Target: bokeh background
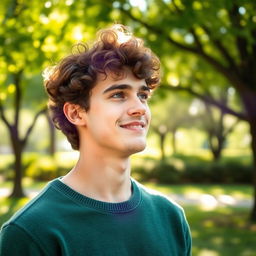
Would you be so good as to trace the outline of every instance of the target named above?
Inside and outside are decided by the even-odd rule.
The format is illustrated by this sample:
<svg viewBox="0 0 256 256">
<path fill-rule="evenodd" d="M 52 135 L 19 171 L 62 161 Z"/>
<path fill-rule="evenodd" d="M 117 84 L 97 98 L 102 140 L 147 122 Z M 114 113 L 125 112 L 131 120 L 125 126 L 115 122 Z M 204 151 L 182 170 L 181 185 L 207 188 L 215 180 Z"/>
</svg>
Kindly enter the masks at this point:
<svg viewBox="0 0 256 256">
<path fill-rule="evenodd" d="M 81 42 L 90 43 L 98 30 L 117 23 L 128 25 L 136 36 L 143 38 L 145 42 L 161 59 L 162 67 L 162 83 L 150 100 L 153 117 L 146 150 L 132 157 L 132 173 L 135 178 L 147 185 L 163 192 L 184 206 L 193 238 L 193 255 L 205 256 L 234 255 L 250 256 L 256 254 L 256 73 L 256 2 L 249 0 L 133 0 L 114 1 L 94 0 L 1 0 L 0 6 L 0 225 L 32 197 L 50 180 L 65 174 L 72 168 L 78 157 L 78 152 L 73 151 L 63 135 L 53 127 L 46 109 L 47 98 L 43 86 L 43 71 L 71 52 L 72 45 Z"/>
</svg>

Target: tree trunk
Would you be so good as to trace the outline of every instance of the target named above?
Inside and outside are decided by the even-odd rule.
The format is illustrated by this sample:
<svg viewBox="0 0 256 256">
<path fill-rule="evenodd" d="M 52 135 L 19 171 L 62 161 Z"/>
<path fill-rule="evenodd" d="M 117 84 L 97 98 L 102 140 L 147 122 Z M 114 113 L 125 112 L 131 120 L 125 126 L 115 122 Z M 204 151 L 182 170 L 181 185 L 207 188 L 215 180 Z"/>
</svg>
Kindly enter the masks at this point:
<svg viewBox="0 0 256 256">
<path fill-rule="evenodd" d="M 173 154 L 176 154 L 177 153 L 176 138 L 177 129 L 173 129 L 172 132 L 172 142 Z"/>
<path fill-rule="evenodd" d="M 214 161 L 219 161 L 221 157 L 223 148 L 224 146 L 225 141 L 225 137 L 220 134 L 216 134 L 211 136 L 210 135 L 209 141 L 210 147 L 213 157 Z M 215 142 L 217 143 L 214 143 Z"/>
<path fill-rule="evenodd" d="M 251 143 L 253 159 L 253 168 L 252 179 L 254 190 L 253 199 L 253 207 L 252 207 L 250 219 L 254 222 L 256 222 L 256 118 L 254 121 L 250 122 L 250 127 L 252 139 L 251 138 Z"/>
<path fill-rule="evenodd" d="M 165 160 L 166 156 L 165 151 L 164 144 L 166 136 L 166 134 L 159 134 L 160 136 L 160 142 L 161 156 L 161 160 Z"/>
<path fill-rule="evenodd" d="M 246 91 L 241 92 L 244 105 L 246 109 L 248 115 L 248 119 L 250 127 L 251 139 L 251 143 L 252 155 L 253 163 L 252 184 L 254 189 L 253 200 L 253 206 L 250 217 L 251 221 L 256 222 L 256 94 L 255 92 L 250 90 L 246 90 Z"/>
<path fill-rule="evenodd" d="M 48 112 L 45 113 L 48 124 L 50 136 L 49 149 L 49 153 L 51 156 L 55 156 L 54 155 L 56 151 L 56 131 L 51 119 L 48 113 Z"/>
<path fill-rule="evenodd" d="M 213 157 L 215 162 L 218 162 L 219 161 L 221 157 L 221 153 L 222 149 L 218 146 L 218 147 L 212 150 Z"/>
<path fill-rule="evenodd" d="M 10 196 L 11 197 L 20 198 L 25 196 L 24 191 L 23 193 L 22 180 L 22 174 L 23 170 L 22 165 L 22 153 L 20 150 L 16 150 L 15 155 L 15 173 L 13 186 L 13 190 Z"/>
<path fill-rule="evenodd" d="M 14 169 L 14 177 L 13 190 L 10 196 L 11 197 L 20 198 L 25 196 L 22 185 L 23 168 L 22 165 L 22 156 L 23 144 L 18 137 L 18 133 L 16 128 L 14 127 L 12 127 L 11 136 L 12 147 L 15 158 Z"/>
</svg>

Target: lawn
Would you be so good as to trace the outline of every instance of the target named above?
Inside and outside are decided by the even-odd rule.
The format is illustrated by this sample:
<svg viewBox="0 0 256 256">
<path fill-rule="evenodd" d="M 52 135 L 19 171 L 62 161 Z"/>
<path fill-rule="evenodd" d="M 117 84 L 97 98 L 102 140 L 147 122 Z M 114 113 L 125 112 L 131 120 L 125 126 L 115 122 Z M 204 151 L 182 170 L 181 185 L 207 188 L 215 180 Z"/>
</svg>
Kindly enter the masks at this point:
<svg viewBox="0 0 256 256">
<path fill-rule="evenodd" d="M 217 185 L 211 184 L 189 184 L 175 185 L 177 184 L 170 185 L 166 185 L 151 183 L 144 183 L 146 186 L 159 191 L 163 193 L 168 195 L 171 194 L 178 194 L 185 195 L 194 194 L 198 195 L 205 194 L 209 194 L 213 196 L 226 195 L 228 195 L 234 197 L 238 199 L 249 199 L 252 197 L 253 191 L 253 187 L 249 185 L 245 185 L 241 184 L 237 185 L 229 184 L 215 184 Z"/>
<path fill-rule="evenodd" d="M 182 205 L 185 211 L 191 230 L 193 241 L 193 255 L 200 256 L 228 256 L 232 255 L 247 256 L 256 256 L 256 224 L 249 223 L 248 218 L 250 209 L 246 208 L 222 207 L 216 207 L 209 210 L 201 205 L 197 206 L 186 205 Z M 206 184 L 200 185 L 196 184 L 184 185 L 165 185 L 150 183 L 144 184 L 148 187 L 158 190 L 167 195 L 178 194 L 188 196 L 192 194 L 199 197 L 204 194 L 212 195 L 212 196 L 217 197 L 221 195 L 228 195 L 237 199 L 250 199 L 253 193 L 253 188 L 248 185 L 210 185 Z"/>
<path fill-rule="evenodd" d="M 209 211 L 203 211 L 201 208 L 188 206 L 184 207 L 189 224 L 191 229 L 193 241 L 193 255 L 200 256 L 229 256 L 233 255 L 246 256 L 256 256 L 256 224 L 248 223 L 248 209 L 238 208 L 219 208 Z"/>
<path fill-rule="evenodd" d="M 183 205 L 190 226 L 193 239 L 193 255 L 200 256 L 228 256 L 232 255 L 247 256 L 252 256 L 256 255 L 256 224 L 253 224 L 248 221 L 249 208 L 220 207 L 210 210 L 203 210 L 202 208 L 195 206 Z M 199 193 L 197 194 L 207 193 L 216 196 L 222 194 L 227 194 L 241 198 L 248 199 L 252 193 L 251 187 L 246 185 L 225 185 L 227 186 L 219 185 L 158 185 L 151 183 L 147 183 L 149 187 L 155 188 L 166 194 L 176 194 Z M 0 198 L 0 225 L 4 222 L 16 211 L 30 199 L 19 199 Z M 43 183 L 37 184 L 26 181 L 25 184 L 27 188 L 41 188 Z M 10 184 L 5 183 L 4 186 L 10 187 Z"/>
</svg>

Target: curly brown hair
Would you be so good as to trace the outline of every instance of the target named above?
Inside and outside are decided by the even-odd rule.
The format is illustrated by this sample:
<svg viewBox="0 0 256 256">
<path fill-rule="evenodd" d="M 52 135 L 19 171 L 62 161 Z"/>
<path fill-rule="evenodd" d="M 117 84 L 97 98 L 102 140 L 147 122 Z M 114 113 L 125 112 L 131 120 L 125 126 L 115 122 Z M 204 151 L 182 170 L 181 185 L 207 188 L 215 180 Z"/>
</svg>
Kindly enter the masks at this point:
<svg viewBox="0 0 256 256">
<path fill-rule="evenodd" d="M 48 106 L 55 126 L 65 134 L 73 149 L 79 150 L 79 136 L 76 127 L 68 121 L 63 111 L 63 105 L 67 102 L 79 105 L 87 111 L 89 110 L 89 106 L 90 92 L 97 82 L 97 75 L 100 74 L 107 76 L 107 72 L 114 74 L 116 79 L 121 79 L 124 74 L 124 67 L 130 68 L 134 75 L 140 79 L 144 79 L 148 87 L 153 90 L 159 85 L 160 79 L 160 63 L 158 58 L 154 55 L 150 49 L 144 46 L 143 40 L 135 37 L 128 31 L 127 27 L 120 25 L 115 25 L 110 28 L 99 31 L 97 39 L 94 43 L 91 48 L 83 44 L 76 45 L 77 53 L 69 55 L 65 58 L 56 66 L 46 71 L 48 75 L 45 79 L 44 85 L 49 96 L 49 102 Z"/>
</svg>

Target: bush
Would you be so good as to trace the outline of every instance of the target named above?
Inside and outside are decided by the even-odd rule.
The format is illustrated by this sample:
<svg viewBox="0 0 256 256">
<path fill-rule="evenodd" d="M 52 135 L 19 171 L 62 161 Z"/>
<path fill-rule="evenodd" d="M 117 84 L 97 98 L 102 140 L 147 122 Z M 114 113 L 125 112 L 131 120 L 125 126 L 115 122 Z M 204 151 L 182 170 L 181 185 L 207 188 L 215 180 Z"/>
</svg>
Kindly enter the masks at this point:
<svg viewBox="0 0 256 256">
<path fill-rule="evenodd" d="M 181 176 L 181 172 L 178 171 L 173 164 L 168 163 L 164 161 L 160 161 L 160 162 L 156 164 L 155 168 L 151 171 L 154 173 L 155 178 L 158 182 L 163 184 L 166 183 L 176 183 L 180 182 Z"/>
<path fill-rule="evenodd" d="M 141 181 L 152 181 L 169 184 L 176 183 L 250 183 L 252 175 L 252 167 L 245 163 L 241 163 L 240 161 L 232 160 L 216 162 L 212 162 L 198 159 L 195 162 L 195 159 L 187 159 L 181 158 L 183 159 L 171 158 L 165 161 L 150 161 L 150 168 L 145 168 L 146 164 L 142 163 L 138 166 L 133 166 L 133 172 L 135 175 L 135 177 Z M 149 159 L 146 160 L 148 163 Z"/>
<path fill-rule="evenodd" d="M 35 180 L 41 181 L 45 181 L 50 180 L 56 177 L 57 175 L 57 165 L 53 159 L 49 157 L 42 157 L 32 163 L 26 170 L 26 176 L 31 178 Z"/>
<path fill-rule="evenodd" d="M 54 157 L 42 154 L 26 152 L 23 156 L 23 169 L 25 177 L 29 177 L 37 181 L 48 181 L 57 177 L 65 175 L 73 167 L 75 163 L 75 159 L 65 154 L 59 153 Z M 0 175 L 6 180 L 13 180 L 14 176 L 14 155 L 2 155 L 0 163 Z"/>
<path fill-rule="evenodd" d="M 132 172 L 133 177 L 140 181 L 153 181 L 166 184 L 181 183 L 251 183 L 252 175 L 252 167 L 249 163 L 250 158 L 246 161 L 241 161 L 241 158 L 237 160 L 236 158 L 223 158 L 220 162 L 215 162 L 192 156 L 177 155 L 162 161 L 151 158 L 138 159 L 133 165 Z M 76 160 L 62 154 L 55 158 L 41 154 L 27 153 L 24 156 L 23 167 L 25 171 L 25 176 L 29 177 L 37 181 L 48 181 L 57 177 L 65 175 L 74 165 Z M 13 155 L 5 156 L 1 156 L 0 173 L 6 180 L 11 180 L 14 174 Z"/>
<path fill-rule="evenodd" d="M 61 176 L 65 175 L 71 168 L 69 165 L 63 166 L 56 160 L 54 158 L 47 156 L 42 156 L 36 160 L 26 169 L 25 176 L 29 177 L 37 181 L 48 181 L 58 177 Z"/>
<path fill-rule="evenodd" d="M 2 176 L 6 179 L 4 180 L 13 180 L 14 176 L 14 156 L 12 155 L 4 155 L 6 156 L 2 156 L 0 168 L 0 175 L 4 175 Z M 38 155 L 34 153 L 27 153 L 29 154 L 24 154 L 23 164 L 22 166 L 22 170 L 25 170 L 37 159 Z"/>
</svg>

